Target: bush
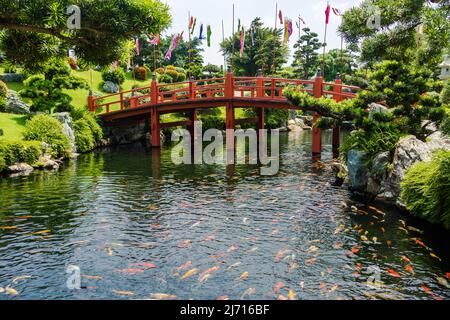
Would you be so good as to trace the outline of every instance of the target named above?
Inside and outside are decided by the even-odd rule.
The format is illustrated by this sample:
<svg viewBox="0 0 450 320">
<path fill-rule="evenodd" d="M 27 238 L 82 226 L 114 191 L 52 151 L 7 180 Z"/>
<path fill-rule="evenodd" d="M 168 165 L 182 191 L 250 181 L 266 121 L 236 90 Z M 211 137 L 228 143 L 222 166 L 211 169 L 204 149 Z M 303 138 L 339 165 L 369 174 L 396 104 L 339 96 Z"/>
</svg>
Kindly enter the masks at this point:
<svg viewBox="0 0 450 320">
<path fill-rule="evenodd" d="M 166 74 L 162 74 L 161 76 L 160 74 L 159 81 L 161 83 L 173 83 L 174 81 L 172 77 L 170 75 Z"/>
<path fill-rule="evenodd" d="M 32 165 L 37 162 L 37 161 L 42 154 L 42 143 L 38 141 L 16 141 L 12 142 L 0 142 L 0 171 L 4 170 L 8 166 L 12 165 L 16 163 L 24 162 Z"/>
<path fill-rule="evenodd" d="M 7 102 L 5 98 L 0 97 L 0 112 L 5 112 L 6 110 Z"/>
<path fill-rule="evenodd" d="M 116 70 L 106 70 L 102 72 L 102 78 L 104 82 L 109 81 L 120 85 L 124 83 L 125 79 L 126 78 L 125 73 L 122 69 L 118 67 Z"/>
<path fill-rule="evenodd" d="M 6 84 L 4 84 L 6 83 L 0 80 L 0 98 L 6 98 L 8 93 L 8 88 Z"/>
<path fill-rule="evenodd" d="M 226 126 L 225 119 L 224 119 L 219 116 L 210 115 L 206 116 L 202 116 L 200 120 L 202 121 L 202 128 L 203 132 L 210 129 L 225 130 Z"/>
<path fill-rule="evenodd" d="M 71 151 L 71 144 L 69 139 L 63 132 L 62 124 L 56 119 L 48 115 L 37 115 L 27 122 L 24 135 L 25 140 L 30 141 L 34 140 L 44 142 L 50 146 L 50 150 L 45 150 L 55 157 L 64 157 L 69 155 Z"/>
<path fill-rule="evenodd" d="M 148 79 L 148 70 L 144 67 L 138 67 L 133 70 L 135 78 L 138 80 L 144 81 Z"/>
<path fill-rule="evenodd" d="M 442 104 L 450 104 L 450 79 L 448 82 L 447 80 L 441 92 L 441 94 L 440 99 Z"/>
<path fill-rule="evenodd" d="M 409 169 L 401 185 L 401 199 L 408 209 L 412 214 L 428 220 L 429 222 L 441 224 L 448 229 L 450 228 L 450 151 L 439 151 L 434 156 L 432 162 L 421 162 L 414 165 Z"/>
<path fill-rule="evenodd" d="M 268 129 L 277 129 L 286 126 L 287 122 L 289 119 L 289 114 L 290 114 L 289 110 L 275 109 L 265 109 L 265 117 L 264 115 L 265 121 L 265 127 Z M 249 117 L 255 117 L 256 115 L 255 110 L 251 109 L 244 109 L 244 114 Z"/>
<path fill-rule="evenodd" d="M 90 127 L 88 123 L 85 119 L 80 119 L 74 122 L 75 139 L 78 153 L 79 152 L 86 152 L 90 151 L 94 148 L 95 144 L 94 137 Z"/>
</svg>

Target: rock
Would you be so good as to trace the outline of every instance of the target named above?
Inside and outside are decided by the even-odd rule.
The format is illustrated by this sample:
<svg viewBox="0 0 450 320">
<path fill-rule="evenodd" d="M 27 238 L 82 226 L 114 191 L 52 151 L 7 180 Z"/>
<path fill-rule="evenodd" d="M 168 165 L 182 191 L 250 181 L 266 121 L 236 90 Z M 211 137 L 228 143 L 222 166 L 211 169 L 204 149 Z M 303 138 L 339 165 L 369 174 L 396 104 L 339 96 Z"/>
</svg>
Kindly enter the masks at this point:
<svg viewBox="0 0 450 320">
<path fill-rule="evenodd" d="M 8 167 L 7 172 L 11 174 L 19 174 L 17 173 L 24 174 L 29 173 L 33 171 L 33 167 L 29 165 L 26 163 L 18 163 Z"/>
<path fill-rule="evenodd" d="M 120 92 L 120 87 L 119 85 L 115 83 L 110 81 L 106 81 L 103 86 L 103 91 L 107 93 L 116 93 Z"/>
<path fill-rule="evenodd" d="M 288 130 L 291 131 L 302 131 L 303 129 L 303 127 L 302 126 L 298 124 L 297 119 L 293 120 L 289 120 L 288 123 Z"/>
<path fill-rule="evenodd" d="M 75 133 L 73 127 L 72 117 L 71 117 L 69 113 L 65 112 L 63 113 L 56 113 L 52 115 L 55 118 L 62 124 L 63 128 L 63 132 L 69 139 L 71 143 L 72 147 L 72 152 L 76 152 Z"/>
<path fill-rule="evenodd" d="M 371 103 L 368 107 L 369 115 L 369 119 L 373 119 L 374 114 L 389 114 L 389 109 L 386 107 L 380 104 L 375 103 Z"/>
<path fill-rule="evenodd" d="M 333 186 L 341 186 L 344 184 L 345 180 L 348 176 L 348 170 L 346 166 L 342 163 L 339 161 L 335 161 L 331 163 L 331 167 L 335 177 L 335 179 L 332 183 Z"/>
<path fill-rule="evenodd" d="M 376 196 L 379 194 L 381 186 L 379 182 L 373 178 L 369 176 L 367 184 L 367 190 L 366 188 L 367 193 L 371 195 Z"/>
<path fill-rule="evenodd" d="M 384 152 L 375 156 L 372 163 L 371 175 L 376 181 L 380 181 L 384 180 L 387 176 L 388 172 L 388 165 L 390 164 L 391 160 L 390 153 L 388 152 Z"/>
<path fill-rule="evenodd" d="M 394 156 L 392 166 L 392 170 L 388 175 L 384 182 L 385 186 L 385 191 L 379 195 L 380 198 L 389 202 L 396 202 L 398 206 L 403 206 L 398 200 L 401 191 L 400 184 L 408 170 L 417 162 L 427 161 L 431 161 L 433 152 L 440 149 L 450 150 L 450 138 L 446 137 L 439 132 L 437 132 L 429 137 L 429 141 L 425 143 L 413 136 L 408 136 L 401 139 L 398 143 Z"/>
<path fill-rule="evenodd" d="M 13 90 L 9 90 L 7 95 L 6 102 L 7 100 L 6 108 L 5 108 L 7 113 L 20 114 L 30 114 L 30 110 L 29 105 L 22 101 L 21 97 L 19 96 L 17 92 Z"/>
<path fill-rule="evenodd" d="M 356 191 L 365 191 L 367 186 L 368 180 L 368 170 L 364 160 L 366 153 L 362 151 L 356 150 L 350 150 L 347 154 L 347 166 L 349 173 L 349 177 L 351 188 Z"/>
<path fill-rule="evenodd" d="M 288 121 L 288 125 L 294 125 L 295 127 L 296 123 L 294 119 L 293 121 L 292 119 Z"/>
<path fill-rule="evenodd" d="M 306 126 L 305 122 L 301 119 L 299 118 L 297 118 L 294 120 L 296 125 L 302 128 L 302 129 L 306 127 Z"/>
<path fill-rule="evenodd" d="M 0 74 L 0 80 L 1 80 L 7 83 L 10 82 L 23 82 L 24 78 L 25 77 L 21 74 L 17 73 L 3 73 L 5 74 Z"/>
</svg>

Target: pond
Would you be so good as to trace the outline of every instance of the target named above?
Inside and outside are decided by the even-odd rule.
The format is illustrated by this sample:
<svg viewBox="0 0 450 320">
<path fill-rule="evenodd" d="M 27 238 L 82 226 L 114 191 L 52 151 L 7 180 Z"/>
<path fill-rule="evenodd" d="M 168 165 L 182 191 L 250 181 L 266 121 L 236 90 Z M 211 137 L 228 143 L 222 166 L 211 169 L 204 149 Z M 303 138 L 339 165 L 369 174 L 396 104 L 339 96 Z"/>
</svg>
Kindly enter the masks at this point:
<svg viewBox="0 0 450 320">
<path fill-rule="evenodd" d="M 281 136 L 281 171 L 275 176 L 261 177 L 257 165 L 240 165 L 232 169 L 216 165 L 172 165 L 169 148 L 164 148 L 160 156 L 141 144 L 99 151 L 68 162 L 57 172 L 37 172 L 28 177 L 4 178 L 0 179 L 0 288 L 13 288 L 0 294 L 0 299 L 156 299 L 165 298 L 198 299 L 449 299 L 448 279 L 450 270 L 449 233 L 403 214 L 395 209 L 353 198 L 346 188 L 332 187 L 328 172 L 312 165 L 310 132 Z M 331 161 L 331 135 L 327 133 L 324 138 L 323 162 Z M 72 290 L 66 285 L 79 274 L 71 265 L 79 268 L 81 290 Z"/>
</svg>

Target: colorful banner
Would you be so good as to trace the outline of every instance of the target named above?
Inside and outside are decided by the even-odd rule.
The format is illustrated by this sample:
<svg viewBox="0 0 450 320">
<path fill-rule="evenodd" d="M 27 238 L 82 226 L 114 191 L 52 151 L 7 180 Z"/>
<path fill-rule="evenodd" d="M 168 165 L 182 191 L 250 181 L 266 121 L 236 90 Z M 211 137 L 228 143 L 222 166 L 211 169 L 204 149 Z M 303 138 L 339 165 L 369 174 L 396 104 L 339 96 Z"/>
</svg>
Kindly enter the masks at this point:
<svg viewBox="0 0 450 320">
<path fill-rule="evenodd" d="M 203 24 L 200 25 L 199 39 L 202 40 L 203 40 Z"/>
<path fill-rule="evenodd" d="M 189 27 L 190 33 L 192 36 L 195 30 L 197 19 L 192 17 L 191 18 L 190 25 Z"/>
<path fill-rule="evenodd" d="M 159 42 L 159 34 L 157 34 L 150 40 L 149 44 L 156 46 L 158 46 Z"/>
<path fill-rule="evenodd" d="M 178 45 L 178 43 L 180 35 L 175 35 L 172 40 L 171 44 L 168 51 L 167 52 L 165 56 L 166 60 L 170 60 L 172 56 L 173 51 L 175 50 Z"/>
<path fill-rule="evenodd" d="M 138 57 L 140 54 L 140 45 L 139 38 L 136 38 L 135 42 L 136 54 Z"/>
<path fill-rule="evenodd" d="M 211 27 L 208 23 L 207 28 L 207 44 L 209 48 L 211 45 L 211 36 L 212 34 Z"/>
<path fill-rule="evenodd" d="M 281 10 L 280 9 L 278 16 L 279 16 L 280 24 L 283 25 L 283 15 Z"/>
<path fill-rule="evenodd" d="M 325 11 L 326 19 L 326 24 L 329 24 L 329 20 L 331 9 L 330 4 L 329 6 L 329 2 Z"/>
<path fill-rule="evenodd" d="M 242 29 L 240 39 L 240 57 L 242 57 L 244 52 L 245 42 L 245 31 L 243 27 Z"/>
<path fill-rule="evenodd" d="M 332 9 L 333 13 L 337 16 L 343 16 L 343 15 L 339 9 L 333 7 Z"/>
</svg>

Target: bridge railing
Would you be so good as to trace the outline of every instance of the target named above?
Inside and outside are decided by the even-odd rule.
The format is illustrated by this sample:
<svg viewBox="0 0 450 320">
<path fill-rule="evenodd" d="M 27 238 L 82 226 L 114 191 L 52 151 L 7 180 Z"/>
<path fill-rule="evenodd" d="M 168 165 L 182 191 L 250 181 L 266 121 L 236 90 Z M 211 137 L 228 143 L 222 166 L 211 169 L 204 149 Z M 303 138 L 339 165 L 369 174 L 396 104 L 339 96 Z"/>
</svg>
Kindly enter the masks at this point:
<svg viewBox="0 0 450 320">
<path fill-rule="evenodd" d="M 135 108 L 146 105 L 151 105 L 178 102 L 188 100 L 196 100 L 222 98 L 243 98 L 273 100 L 287 100 L 283 95 L 283 90 L 288 87 L 292 87 L 298 90 L 309 93 L 317 97 L 323 96 L 333 98 L 337 101 L 354 98 L 360 89 L 359 87 L 342 84 L 342 80 L 337 80 L 333 83 L 324 82 L 322 76 L 312 80 L 303 80 L 276 78 L 266 78 L 261 75 L 257 77 L 235 77 L 230 73 L 224 78 L 218 78 L 186 81 L 172 84 L 158 84 L 154 77 L 150 86 L 143 87 L 125 91 L 100 97 L 88 96 L 88 107 L 90 111 L 96 111 L 100 113 L 122 110 L 130 108 Z"/>
</svg>

